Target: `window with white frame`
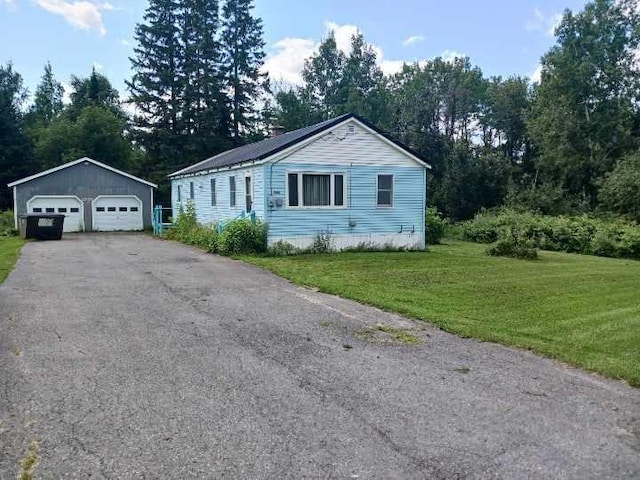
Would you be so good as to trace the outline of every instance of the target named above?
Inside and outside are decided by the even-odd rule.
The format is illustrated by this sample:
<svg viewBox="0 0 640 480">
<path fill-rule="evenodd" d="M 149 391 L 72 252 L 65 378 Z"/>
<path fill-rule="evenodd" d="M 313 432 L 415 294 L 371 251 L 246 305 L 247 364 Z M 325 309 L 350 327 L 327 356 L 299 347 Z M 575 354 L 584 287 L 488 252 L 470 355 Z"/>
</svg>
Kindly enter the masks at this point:
<svg viewBox="0 0 640 480">
<path fill-rule="evenodd" d="M 379 174 L 377 178 L 377 206 L 382 207 L 389 207 L 393 206 L 393 175 L 387 174 Z"/>
<path fill-rule="evenodd" d="M 217 204 L 216 184 L 216 180 L 217 179 L 213 178 L 210 180 L 211 192 L 211 206 L 216 206 Z"/>
<path fill-rule="evenodd" d="M 177 185 L 177 201 L 180 202 L 182 201 L 182 198 L 181 185 Z"/>
<path fill-rule="evenodd" d="M 287 174 L 288 207 L 345 207 L 345 173 L 318 173 L 292 172 Z"/>
<path fill-rule="evenodd" d="M 230 204 L 230 207 L 235 207 L 236 205 L 236 177 L 234 176 L 230 176 L 229 179 Z"/>
<path fill-rule="evenodd" d="M 190 182 L 190 199 L 193 200 L 194 200 L 195 195 L 195 191 L 194 182 Z"/>
</svg>

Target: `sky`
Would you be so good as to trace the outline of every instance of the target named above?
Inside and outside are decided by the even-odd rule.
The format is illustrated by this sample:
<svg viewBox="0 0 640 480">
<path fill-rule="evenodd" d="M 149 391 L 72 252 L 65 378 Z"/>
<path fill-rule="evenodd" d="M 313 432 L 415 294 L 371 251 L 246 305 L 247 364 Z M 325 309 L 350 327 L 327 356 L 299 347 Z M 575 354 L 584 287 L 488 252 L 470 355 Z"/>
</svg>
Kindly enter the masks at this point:
<svg viewBox="0 0 640 480">
<path fill-rule="evenodd" d="M 348 52 L 350 36 L 359 30 L 377 52 L 380 65 L 386 74 L 399 70 L 403 62 L 411 63 L 436 57 L 468 56 L 488 76 L 500 75 L 504 77 L 516 75 L 538 79 L 540 58 L 555 42 L 553 31 L 566 7 L 577 12 L 586 4 L 584 0 L 396 0 L 255 0 L 255 14 L 263 19 L 267 56 L 265 66 L 272 80 L 293 84 L 300 83 L 300 72 L 305 58 L 311 55 L 330 29 L 335 31 L 338 46 Z M 129 57 L 133 54 L 135 24 L 142 21 L 147 0 L 0 0 L 0 63 L 11 61 L 24 80 L 25 85 L 32 93 L 41 78 L 45 62 L 50 61 L 56 77 L 67 86 L 71 75 L 88 76 L 94 66 L 126 97 L 125 80 L 131 77 Z"/>
</svg>

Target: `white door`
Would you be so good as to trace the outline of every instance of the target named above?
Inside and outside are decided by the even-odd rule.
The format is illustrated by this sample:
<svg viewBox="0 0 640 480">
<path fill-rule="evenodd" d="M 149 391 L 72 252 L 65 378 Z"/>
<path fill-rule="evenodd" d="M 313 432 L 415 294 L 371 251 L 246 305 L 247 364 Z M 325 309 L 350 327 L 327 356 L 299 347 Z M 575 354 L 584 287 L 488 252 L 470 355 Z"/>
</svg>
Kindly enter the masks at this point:
<svg viewBox="0 0 640 480">
<path fill-rule="evenodd" d="M 93 231 L 122 231 L 143 230 L 143 220 L 142 203 L 138 197 L 134 196 L 99 196 L 92 202 L 93 226 Z"/>
<path fill-rule="evenodd" d="M 64 214 L 65 216 L 63 227 L 63 232 L 76 232 L 84 230 L 84 217 L 83 206 L 81 200 L 73 196 L 36 196 L 27 202 L 28 214 Z"/>
</svg>

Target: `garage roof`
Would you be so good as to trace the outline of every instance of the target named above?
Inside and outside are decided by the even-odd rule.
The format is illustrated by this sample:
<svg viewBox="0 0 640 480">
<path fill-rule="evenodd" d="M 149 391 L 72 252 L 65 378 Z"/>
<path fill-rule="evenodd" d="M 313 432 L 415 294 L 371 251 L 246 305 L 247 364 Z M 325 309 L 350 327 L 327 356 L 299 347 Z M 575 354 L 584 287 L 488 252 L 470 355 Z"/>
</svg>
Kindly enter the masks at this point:
<svg viewBox="0 0 640 480">
<path fill-rule="evenodd" d="M 61 165 L 39 173 L 13 182 L 7 185 L 10 188 L 53 173 L 85 162 L 91 163 L 95 165 L 144 184 L 154 188 L 158 188 L 156 184 L 147 181 L 110 166 L 87 157 L 83 157 L 83 158 Z"/>
</svg>

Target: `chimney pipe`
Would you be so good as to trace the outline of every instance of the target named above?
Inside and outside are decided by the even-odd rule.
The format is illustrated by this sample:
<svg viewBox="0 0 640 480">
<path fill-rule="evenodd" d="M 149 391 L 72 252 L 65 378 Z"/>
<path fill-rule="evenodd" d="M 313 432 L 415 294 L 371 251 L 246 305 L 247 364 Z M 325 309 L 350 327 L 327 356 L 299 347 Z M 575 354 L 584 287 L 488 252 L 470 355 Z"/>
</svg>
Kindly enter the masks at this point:
<svg viewBox="0 0 640 480">
<path fill-rule="evenodd" d="M 272 138 L 276 137 L 285 133 L 285 130 L 283 126 L 278 125 L 274 125 L 270 127 L 269 137 Z"/>
</svg>

